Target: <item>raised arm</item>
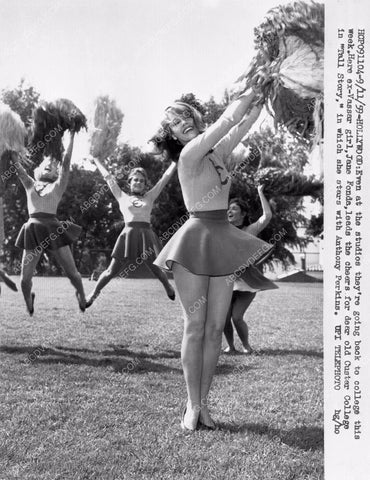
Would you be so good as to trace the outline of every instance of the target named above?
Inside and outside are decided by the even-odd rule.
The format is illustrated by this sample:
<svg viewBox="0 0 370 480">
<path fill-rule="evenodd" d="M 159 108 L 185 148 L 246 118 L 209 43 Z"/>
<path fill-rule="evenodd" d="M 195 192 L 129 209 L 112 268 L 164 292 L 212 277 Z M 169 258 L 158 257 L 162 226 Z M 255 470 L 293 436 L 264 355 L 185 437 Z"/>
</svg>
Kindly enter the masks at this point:
<svg viewBox="0 0 370 480">
<path fill-rule="evenodd" d="M 245 115 L 243 119 L 235 126 L 230 130 L 228 134 L 223 137 L 218 143 L 216 147 L 220 155 L 225 159 L 230 156 L 232 152 L 241 141 L 246 135 L 252 126 L 258 118 L 263 107 L 262 105 L 252 107 L 249 113 Z"/>
<path fill-rule="evenodd" d="M 242 95 L 226 108 L 224 112 L 218 120 L 185 146 L 182 153 L 183 159 L 186 155 L 186 164 L 190 166 L 191 164 L 199 161 L 229 132 L 232 127 L 245 120 L 246 124 L 249 128 L 256 118 L 256 114 L 260 112 L 260 107 L 252 108 L 253 104 L 256 99 L 256 94 L 250 91 Z M 243 118 L 251 109 L 251 124 L 247 122 L 249 115 L 244 119 Z"/>
<path fill-rule="evenodd" d="M 70 141 L 65 154 L 62 161 L 61 170 L 59 174 L 59 177 L 56 183 L 63 192 L 66 189 L 68 182 L 72 155 L 74 142 L 74 138 L 75 132 L 72 131 L 70 134 Z"/>
<path fill-rule="evenodd" d="M 116 199 L 118 201 L 122 196 L 126 196 L 126 194 L 121 190 L 116 181 L 114 177 L 97 158 L 94 158 L 94 162 L 97 167 L 97 168 L 102 175 L 104 179 L 107 183 L 112 193 Z"/>
<path fill-rule="evenodd" d="M 171 162 L 171 163 L 153 188 L 147 192 L 147 195 L 152 195 L 154 201 L 157 197 L 158 197 L 164 188 L 168 183 L 173 175 L 176 169 L 177 165 L 175 162 Z"/>
<path fill-rule="evenodd" d="M 272 217 L 272 213 L 270 205 L 263 192 L 263 186 L 259 185 L 258 188 L 258 192 L 261 203 L 263 213 L 262 214 L 257 221 L 249 225 L 244 229 L 249 233 L 256 236 L 268 225 Z"/>
<path fill-rule="evenodd" d="M 18 154 L 16 152 L 12 152 L 11 157 L 11 161 L 15 167 L 18 177 L 26 190 L 30 188 L 34 185 L 34 179 L 30 176 L 28 174 L 20 162 Z"/>
</svg>

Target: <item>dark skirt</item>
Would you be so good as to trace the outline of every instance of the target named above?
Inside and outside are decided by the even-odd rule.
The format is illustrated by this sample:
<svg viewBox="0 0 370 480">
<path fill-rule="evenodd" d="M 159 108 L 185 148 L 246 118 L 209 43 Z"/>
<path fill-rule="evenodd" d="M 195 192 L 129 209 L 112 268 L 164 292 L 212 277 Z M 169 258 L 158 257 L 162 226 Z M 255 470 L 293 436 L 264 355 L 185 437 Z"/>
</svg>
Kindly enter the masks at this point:
<svg viewBox="0 0 370 480">
<path fill-rule="evenodd" d="M 111 256 L 122 262 L 127 259 L 133 261 L 141 259 L 142 260 L 149 260 L 153 262 L 160 252 L 162 247 L 159 239 L 152 229 L 150 223 L 144 222 L 128 222 L 125 226 L 117 240 L 113 250 Z"/>
<path fill-rule="evenodd" d="M 214 210 L 216 211 L 193 212 L 189 218 L 164 247 L 154 263 L 163 269 L 171 270 L 174 262 L 178 263 L 193 274 L 211 276 L 225 276 L 230 275 L 240 270 L 261 262 L 271 253 L 272 245 L 267 243 L 260 239 L 241 230 L 229 223 L 227 216 L 227 210 Z"/>
<path fill-rule="evenodd" d="M 37 249 L 48 250 L 56 250 L 60 248 L 71 244 L 78 239 L 82 231 L 81 227 L 69 221 L 61 221 L 53 214 L 39 212 L 30 215 L 29 219 L 22 227 L 17 237 L 15 244 L 18 247 L 27 250 L 33 250 Z"/>
<path fill-rule="evenodd" d="M 277 289 L 279 287 L 267 278 L 255 267 L 251 266 L 244 271 L 236 272 L 235 275 L 236 279 L 234 283 L 234 291 L 249 292 L 255 292 L 263 290 Z"/>
</svg>

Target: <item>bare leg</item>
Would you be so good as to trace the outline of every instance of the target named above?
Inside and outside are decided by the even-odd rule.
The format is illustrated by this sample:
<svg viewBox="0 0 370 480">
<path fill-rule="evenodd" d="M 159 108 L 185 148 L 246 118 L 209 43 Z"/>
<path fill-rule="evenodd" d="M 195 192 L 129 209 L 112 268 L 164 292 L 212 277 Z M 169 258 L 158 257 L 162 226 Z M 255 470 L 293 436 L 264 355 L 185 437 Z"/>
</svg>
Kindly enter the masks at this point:
<svg viewBox="0 0 370 480">
<path fill-rule="evenodd" d="M 225 325 L 224 330 L 224 334 L 228 345 L 224 350 L 225 353 L 230 353 L 235 352 L 234 339 L 233 326 L 231 318 L 232 318 L 232 313 L 233 301 L 234 297 L 233 295 L 230 305 L 229 309 L 227 313 Z"/>
<path fill-rule="evenodd" d="M 86 300 L 81 276 L 76 267 L 74 259 L 71 250 L 69 246 L 64 246 L 56 250 L 52 250 L 53 254 L 60 265 L 76 290 L 78 298 L 79 306 L 82 311 L 85 309 Z"/>
<path fill-rule="evenodd" d="M 40 259 L 42 252 L 38 253 L 34 250 L 24 250 L 22 258 L 21 277 L 21 287 L 27 308 L 31 316 L 33 315 L 33 311 L 34 295 L 32 292 L 32 280 L 34 273 L 36 267 Z"/>
<path fill-rule="evenodd" d="M 93 302 L 97 297 L 100 293 L 103 288 L 115 277 L 120 273 L 129 262 L 128 258 L 122 262 L 113 257 L 110 264 L 106 270 L 102 272 L 98 279 L 97 283 L 93 291 L 88 295 L 87 302 L 87 307 L 91 306 Z"/>
<path fill-rule="evenodd" d="M 175 300 L 175 292 L 173 288 L 170 283 L 166 274 L 162 269 L 155 265 L 149 260 L 144 262 L 146 266 L 159 280 L 161 282 L 165 289 L 168 296 L 171 300 Z"/>
<path fill-rule="evenodd" d="M 210 427 L 214 427 L 214 423 L 209 414 L 208 407 L 208 395 L 220 353 L 222 341 L 222 334 L 224 329 L 225 321 L 232 296 L 232 283 L 230 286 L 226 281 L 226 277 L 210 277 L 209 282 L 207 310 L 203 348 L 203 362 L 201 382 L 201 408 L 200 419 L 203 424 Z"/>
<path fill-rule="evenodd" d="M 247 323 L 244 319 L 244 315 L 246 311 L 249 307 L 255 297 L 256 292 L 237 292 L 236 298 L 232 310 L 232 319 L 236 330 L 241 341 L 243 345 L 243 353 L 252 353 L 253 350 L 249 343 L 249 331 Z"/>
<path fill-rule="evenodd" d="M 188 398 L 186 412 L 184 419 L 185 426 L 190 429 L 195 429 L 197 424 L 201 405 L 201 385 L 203 354 L 203 345 L 205 326 L 207 307 L 207 298 L 209 281 L 209 277 L 195 275 L 187 271 L 179 264 L 175 263 L 173 267 L 174 278 L 178 291 L 184 314 L 184 329 L 181 352 L 182 363 Z"/>
<path fill-rule="evenodd" d="M 12 281 L 4 270 L 0 270 L 0 278 L 8 287 L 14 291 L 18 291 L 16 284 Z"/>
</svg>

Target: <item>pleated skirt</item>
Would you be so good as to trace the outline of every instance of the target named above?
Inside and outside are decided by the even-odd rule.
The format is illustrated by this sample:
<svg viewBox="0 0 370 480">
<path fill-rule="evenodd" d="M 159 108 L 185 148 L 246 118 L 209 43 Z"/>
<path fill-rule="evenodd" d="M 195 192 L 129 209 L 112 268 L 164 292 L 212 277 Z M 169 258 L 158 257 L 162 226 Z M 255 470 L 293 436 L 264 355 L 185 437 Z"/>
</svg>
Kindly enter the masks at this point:
<svg viewBox="0 0 370 480">
<path fill-rule="evenodd" d="M 163 248 L 154 263 L 165 270 L 172 270 L 173 262 L 178 263 L 193 274 L 211 276 L 225 276 L 230 275 L 239 270 L 261 262 L 271 253 L 272 245 L 267 243 L 260 239 L 241 230 L 230 224 L 227 218 L 227 210 L 215 210 L 211 211 L 192 212 L 189 218 Z"/>
<path fill-rule="evenodd" d="M 22 227 L 17 237 L 15 244 L 18 247 L 27 250 L 33 250 L 42 248 L 44 250 L 56 250 L 64 246 L 69 245 L 76 241 L 81 234 L 82 228 L 70 221 L 60 221 L 55 215 L 47 213 L 39 212 L 30 215 L 29 219 Z"/>
<path fill-rule="evenodd" d="M 116 242 L 113 250 L 111 256 L 122 262 L 127 259 L 132 261 L 139 260 L 148 260 L 153 261 L 158 255 L 162 247 L 159 238 L 152 229 L 150 223 L 144 222 L 128 222 L 123 229 Z"/>
</svg>

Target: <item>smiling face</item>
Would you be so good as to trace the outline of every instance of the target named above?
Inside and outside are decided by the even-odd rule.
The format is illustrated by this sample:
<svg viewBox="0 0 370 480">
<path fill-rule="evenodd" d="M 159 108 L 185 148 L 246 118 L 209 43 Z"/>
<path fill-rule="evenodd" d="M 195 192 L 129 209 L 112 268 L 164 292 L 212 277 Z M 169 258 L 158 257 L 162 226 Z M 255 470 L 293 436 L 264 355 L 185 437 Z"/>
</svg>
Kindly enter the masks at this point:
<svg viewBox="0 0 370 480">
<path fill-rule="evenodd" d="M 130 185 L 131 193 L 134 194 L 139 194 L 139 195 L 143 193 L 146 187 L 146 180 L 144 176 L 141 173 L 137 172 L 131 177 L 130 181 Z"/>
<path fill-rule="evenodd" d="M 167 116 L 169 121 L 169 125 L 173 138 L 176 138 L 183 146 L 194 138 L 200 134 L 199 130 L 195 124 L 194 120 L 190 113 L 185 111 L 179 115 L 171 110 L 167 112 Z"/>
<path fill-rule="evenodd" d="M 229 222 L 236 226 L 239 226 L 243 224 L 246 214 L 240 207 L 237 203 L 233 202 L 232 201 L 229 205 L 228 211 L 227 213 Z"/>
<path fill-rule="evenodd" d="M 40 181 L 49 182 L 53 182 L 57 180 L 59 175 L 59 164 L 55 158 L 49 157 L 45 157 L 39 166 L 35 170 L 35 178 Z"/>
</svg>

